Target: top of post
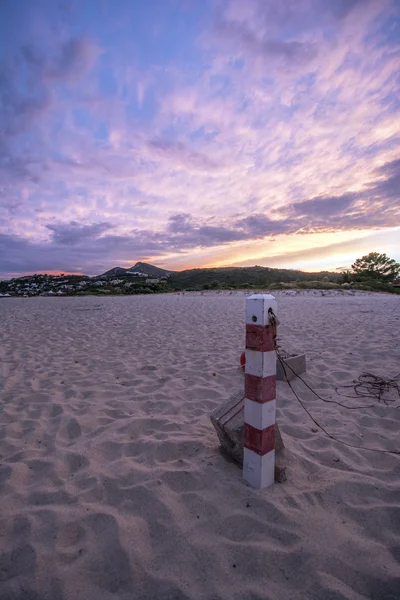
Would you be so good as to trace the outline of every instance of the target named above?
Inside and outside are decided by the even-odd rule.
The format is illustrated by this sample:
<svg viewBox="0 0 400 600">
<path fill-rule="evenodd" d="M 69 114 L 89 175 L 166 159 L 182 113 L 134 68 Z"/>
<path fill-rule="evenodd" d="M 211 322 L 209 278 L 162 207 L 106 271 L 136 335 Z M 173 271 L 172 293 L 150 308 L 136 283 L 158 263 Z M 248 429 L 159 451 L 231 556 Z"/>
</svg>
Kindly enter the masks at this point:
<svg viewBox="0 0 400 600">
<path fill-rule="evenodd" d="M 269 325 L 269 317 L 268 312 L 271 307 L 275 315 L 277 311 L 277 303 L 275 297 L 269 294 L 253 294 L 246 299 L 246 324 L 253 325 L 259 325 L 264 326 Z"/>
<path fill-rule="evenodd" d="M 248 300 L 272 300 L 276 301 L 275 297 L 270 294 L 253 294 L 246 299 Z"/>
</svg>

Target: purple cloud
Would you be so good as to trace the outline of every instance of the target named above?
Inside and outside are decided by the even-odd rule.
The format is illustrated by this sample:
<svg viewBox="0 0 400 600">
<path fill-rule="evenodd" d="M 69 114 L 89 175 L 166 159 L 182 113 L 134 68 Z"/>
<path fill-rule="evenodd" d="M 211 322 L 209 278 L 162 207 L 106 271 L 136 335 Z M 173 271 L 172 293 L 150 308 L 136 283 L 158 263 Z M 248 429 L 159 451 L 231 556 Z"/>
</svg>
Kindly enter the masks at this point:
<svg viewBox="0 0 400 600">
<path fill-rule="evenodd" d="M 359 194 L 352 193 L 339 196 L 316 198 L 295 203 L 285 206 L 284 211 L 287 214 L 291 214 L 297 217 L 306 217 L 312 219 L 317 219 L 322 222 L 326 219 L 336 215 L 344 215 L 351 209 L 359 196 Z"/>
<path fill-rule="evenodd" d="M 50 79 L 54 79 L 68 81 L 73 81 L 82 76 L 85 71 L 91 67 L 97 55 L 97 49 L 93 42 L 88 39 L 76 37 L 69 39 L 61 45 L 58 56 L 53 62 L 44 69 L 44 76 Z"/>
<path fill-rule="evenodd" d="M 217 25 L 216 34 L 220 40 L 224 40 L 236 51 L 241 51 L 250 57 L 262 59 L 267 65 L 269 60 L 281 60 L 287 65 L 294 63 L 297 64 L 304 64 L 311 60 L 316 55 L 317 49 L 313 43 L 294 40 L 282 40 L 270 38 L 268 33 L 261 33 L 258 35 L 253 31 L 249 29 L 245 23 L 237 21 L 234 22 L 222 21 Z"/>
<path fill-rule="evenodd" d="M 47 229 L 53 232 L 53 240 L 56 244 L 67 245 L 74 245 L 85 242 L 89 239 L 97 239 L 104 233 L 112 228 L 111 223 L 101 223 L 90 225 L 82 225 L 74 221 L 67 224 L 50 224 L 46 225 Z"/>
<path fill-rule="evenodd" d="M 223 168 L 223 164 L 219 163 L 208 156 L 191 148 L 187 145 L 180 142 L 163 139 L 151 139 L 148 144 L 151 152 L 151 156 L 164 159 L 174 163 L 179 167 L 208 172 L 213 172 Z"/>
</svg>

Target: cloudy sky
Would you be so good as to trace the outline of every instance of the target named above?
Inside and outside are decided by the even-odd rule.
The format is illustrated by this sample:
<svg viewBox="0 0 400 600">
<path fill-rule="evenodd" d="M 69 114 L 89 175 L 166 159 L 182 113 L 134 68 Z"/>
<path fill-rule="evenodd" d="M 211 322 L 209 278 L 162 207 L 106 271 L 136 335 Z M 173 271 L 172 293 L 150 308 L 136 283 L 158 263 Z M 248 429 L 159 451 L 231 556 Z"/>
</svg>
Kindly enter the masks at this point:
<svg viewBox="0 0 400 600">
<path fill-rule="evenodd" d="M 35 272 L 81 272 L 94 275 L 114 266 L 130 266 L 139 259 L 175 270 L 204 266 L 245 265 L 281 266 L 315 270 L 345 266 L 369 251 L 385 252 L 400 261 L 400 4 L 399 0 L 104 0 L 0 0 L 0 278 Z"/>
</svg>

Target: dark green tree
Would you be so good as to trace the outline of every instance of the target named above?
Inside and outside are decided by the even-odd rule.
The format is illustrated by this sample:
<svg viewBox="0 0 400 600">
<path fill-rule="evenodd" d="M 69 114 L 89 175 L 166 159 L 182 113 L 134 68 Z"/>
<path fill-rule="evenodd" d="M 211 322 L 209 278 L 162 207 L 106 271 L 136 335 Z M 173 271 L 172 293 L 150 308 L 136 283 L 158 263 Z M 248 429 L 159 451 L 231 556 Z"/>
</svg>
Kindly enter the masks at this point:
<svg viewBox="0 0 400 600">
<path fill-rule="evenodd" d="M 367 279 L 387 283 L 393 282 L 400 273 L 400 264 L 393 259 L 391 259 L 385 254 L 380 254 L 376 252 L 372 252 L 356 260 L 352 267 L 353 274 L 359 279 Z"/>
</svg>

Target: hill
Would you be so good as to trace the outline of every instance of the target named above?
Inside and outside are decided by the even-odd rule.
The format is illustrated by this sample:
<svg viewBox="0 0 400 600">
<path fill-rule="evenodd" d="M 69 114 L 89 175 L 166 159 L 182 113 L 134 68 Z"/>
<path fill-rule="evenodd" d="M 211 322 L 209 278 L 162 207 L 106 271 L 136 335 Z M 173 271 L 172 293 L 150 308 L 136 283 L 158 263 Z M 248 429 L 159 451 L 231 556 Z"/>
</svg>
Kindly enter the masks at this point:
<svg viewBox="0 0 400 600">
<path fill-rule="evenodd" d="M 117 277 L 122 275 L 126 275 L 127 269 L 124 269 L 120 267 L 115 267 L 106 272 L 99 276 L 99 277 L 103 278 L 110 277 Z"/>
<path fill-rule="evenodd" d="M 132 272 L 145 274 L 150 277 L 159 278 L 168 276 L 173 272 L 155 266 L 150 264 L 141 262 L 137 262 L 134 266 L 127 270 L 127 273 Z"/>
<path fill-rule="evenodd" d="M 282 269 L 256 266 L 254 267 L 233 267 L 201 269 L 195 269 L 172 273 L 168 282 L 169 286 L 175 289 L 202 288 L 206 286 L 215 287 L 266 287 L 271 284 L 276 283 L 285 283 L 297 281 L 321 281 L 325 278 L 332 282 L 336 282 L 340 278 L 340 274 L 327 272 L 313 273 L 306 273 L 298 270 Z"/>
<path fill-rule="evenodd" d="M 135 273 L 140 273 L 149 277 L 154 278 L 158 278 L 165 277 L 169 276 L 173 272 L 155 266 L 147 263 L 141 262 L 137 262 L 135 265 L 126 269 L 119 267 L 115 267 L 106 272 L 98 277 L 107 278 L 124 276 L 129 275 Z"/>
<path fill-rule="evenodd" d="M 290 287 L 300 289 L 335 289 L 343 286 L 370 291 L 378 291 L 394 293 L 400 293 L 400 289 L 394 285 L 385 284 L 368 280 L 364 281 L 347 281 L 343 274 L 327 272 L 309 273 L 291 269 L 282 269 L 256 266 L 252 267 L 235 267 L 192 269 L 179 272 L 168 271 L 145 263 L 139 262 L 129 269 L 116 267 L 97 277 L 92 277 L 81 275 L 59 275 L 37 274 L 12 279 L 8 281 L 0 281 L 0 296 L 36 296 L 40 295 L 57 296 L 73 295 L 142 294 L 164 293 L 184 290 L 188 291 L 222 289 L 246 289 L 272 290 Z"/>
<path fill-rule="evenodd" d="M 133 274 L 141 273 L 145 277 L 160 279 L 166 277 L 168 278 L 168 288 L 177 290 L 192 289 L 203 289 L 223 287 L 266 287 L 272 284 L 295 282 L 318 281 L 327 280 L 331 282 L 338 282 L 340 274 L 327 272 L 307 273 L 298 270 L 273 268 L 257 266 L 249 267 L 200 268 L 181 271 L 169 271 L 147 263 L 138 262 L 133 266 L 127 269 L 116 267 L 99 276 L 104 279 L 111 278 L 128 277 Z"/>
</svg>

